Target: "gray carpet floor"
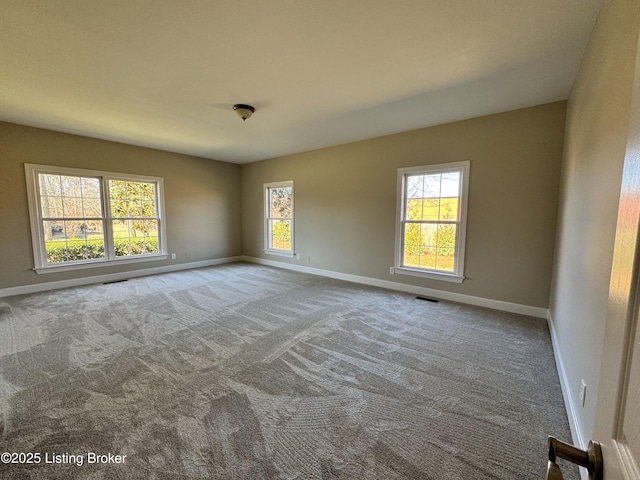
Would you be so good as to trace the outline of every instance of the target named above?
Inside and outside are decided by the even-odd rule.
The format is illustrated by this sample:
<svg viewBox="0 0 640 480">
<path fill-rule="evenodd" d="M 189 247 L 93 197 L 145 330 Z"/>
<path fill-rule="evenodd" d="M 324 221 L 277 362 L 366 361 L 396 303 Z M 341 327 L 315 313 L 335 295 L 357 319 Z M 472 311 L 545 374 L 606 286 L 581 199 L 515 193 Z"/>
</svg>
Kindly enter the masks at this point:
<svg viewBox="0 0 640 480">
<path fill-rule="evenodd" d="M 446 302 L 433 303 L 415 299 L 412 295 L 263 266 L 240 263 L 140 278 L 113 284 L 88 286 L 0 299 L 0 452 L 40 453 L 39 462 L 32 454 L 31 463 L 0 463 L 0 478 L 7 479 L 465 479 L 543 479 L 546 471 L 546 436 L 571 439 L 546 322 L 539 319 Z M 578 479 L 577 471 L 563 466 L 566 479 Z"/>
</svg>

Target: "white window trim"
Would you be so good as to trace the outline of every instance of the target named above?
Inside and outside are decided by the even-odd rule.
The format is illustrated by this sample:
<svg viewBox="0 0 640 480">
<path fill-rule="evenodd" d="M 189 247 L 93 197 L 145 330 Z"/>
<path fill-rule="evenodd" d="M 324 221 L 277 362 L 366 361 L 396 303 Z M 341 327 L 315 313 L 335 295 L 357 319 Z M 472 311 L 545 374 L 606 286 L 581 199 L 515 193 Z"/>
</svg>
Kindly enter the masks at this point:
<svg viewBox="0 0 640 480">
<path fill-rule="evenodd" d="M 28 199 L 35 270 L 39 274 L 69 271 L 100 267 L 167 259 L 166 232 L 164 216 L 164 202 L 163 179 L 159 177 L 137 175 L 45 165 L 41 165 L 25 163 L 26 186 Z M 79 260 L 57 264 L 48 264 L 46 250 L 44 242 L 44 230 L 41 211 L 38 176 L 41 173 L 91 177 L 100 178 L 102 191 L 105 249 L 105 253 L 110 252 L 112 258 Z M 153 182 L 157 184 L 156 200 L 158 211 L 159 253 L 122 257 L 114 257 L 113 252 L 113 239 L 111 233 L 111 222 L 108 194 L 108 183 L 109 179 L 148 182 Z"/>
<path fill-rule="evenodd" d="M 264 184 L 264 223 L 264 252 L 271 255 L 276 255 L 288 257 L 295 257 L 295 245 L 294 241 L 295 237 L 294 233 L 295 227 L 295 219 L 294 221 L 295 209 L 294 183 L 291 179 L 290 181 L 273 182 Z M 274 249 L 269 247 L 269 204 L 270 206 L 269 192 L 270 188 L 277 188 L 279 187 L 291 187 L 291 195 L 292 199 L 291 212 L 291 250 Z"/>
<path fill-rule="evenodd" d="M 402 168 L 397 170 L 397 195 L 396 218 L 395 247 L 395 256 L 393 273 L 401 274 L 456 283 L 462 283 L 464 279 L 464 266 L 466 239 L 466 232 L 469 184 L 470 161 L 455 162 Z M 454 254 L 456 269 L 452 273 L 426 269 L 407 267 L 402 265 L 403 239 L 402 230 L 406 195 L 405 180 L 406 175 L 423 173 L 428 174 L 456 171 L 462 172 L 462 183 L 460 188 L 459 219 L 459 230 Z"/>
</svg>

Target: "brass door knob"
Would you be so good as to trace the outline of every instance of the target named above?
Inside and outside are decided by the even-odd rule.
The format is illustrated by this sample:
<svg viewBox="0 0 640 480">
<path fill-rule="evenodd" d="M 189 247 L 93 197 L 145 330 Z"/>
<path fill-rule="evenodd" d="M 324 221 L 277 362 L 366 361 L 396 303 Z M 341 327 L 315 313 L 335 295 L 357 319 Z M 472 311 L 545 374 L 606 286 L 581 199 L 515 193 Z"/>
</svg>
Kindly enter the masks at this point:
<svg viewBox="0 0 640 480">
<path fill-rule="evenodd" d="M 589 480 L 603 480 L 603 465 L 601 445 L 597 442 L 590 441 L 586 452 L 573 446 L 560 441 L 550 435 L 548 441 L 549 453 L 549 457 L 547 473 L 547 480 L 563 480 L 562 472 L 556 463 L 556 458 L 559 457 L 583 467 L 587 469 L 589 473 Z"/>
</svg>

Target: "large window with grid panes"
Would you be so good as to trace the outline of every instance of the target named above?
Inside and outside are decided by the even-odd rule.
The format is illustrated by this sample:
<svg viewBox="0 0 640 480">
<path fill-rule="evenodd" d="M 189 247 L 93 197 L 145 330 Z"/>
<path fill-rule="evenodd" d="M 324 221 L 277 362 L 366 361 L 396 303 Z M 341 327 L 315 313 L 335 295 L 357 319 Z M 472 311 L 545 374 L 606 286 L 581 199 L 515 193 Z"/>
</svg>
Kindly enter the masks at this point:
<svg viewBox="0 0 640 480">
<path fill-rule="evenodd" d="M 470 161 L 459 162 L 403 168 L 398 169 L 397 185 L 398 205 L 396 228 L 396 248 L 394 273 L 405 274 L 455 282 L 462 282 L 464 278 L 464 261 Z"/>
<path fill-rule="evenodd" d="M 31 224 L 35 270 L 39 273 L 92 267 L 126 261 L 142 261 L 166 258 L 165 229 L 163 214 L 163 178 L 42 165 L 25 164 Z"/>
</svg>

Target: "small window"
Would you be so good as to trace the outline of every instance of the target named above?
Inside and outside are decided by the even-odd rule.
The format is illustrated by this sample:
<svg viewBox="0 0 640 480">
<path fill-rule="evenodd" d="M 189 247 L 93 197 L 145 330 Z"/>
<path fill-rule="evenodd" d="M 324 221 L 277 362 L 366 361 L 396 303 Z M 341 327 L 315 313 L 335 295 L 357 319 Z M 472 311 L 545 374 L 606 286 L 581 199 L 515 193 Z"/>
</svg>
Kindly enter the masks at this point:
<svg viewBox="0 0 640 480">
<path fill-rule="evenodd" d="M 164 241 L 164 224 L 162 220 L 162 179 L 58 167 L 25 164 L 32 231 L 35 267 L 37 272 L 67 270 L 108 264 L 115 260 L 149 260 L 165 254 Z"/>
<path fill-rule="evenodd" d="M 293 204 L 293 181 L 282 182 L 265 184 L 265 250 L 269 253 L 285 255 L 293 255 L 294 251 L 293 237 L 294 227 Z"/>
<path fill-rule="evenodd" d="M 469 163 L 469 161 L 398 169 L 398 207 L 396 233 L 396 253 L 395 272 L 457 282 L 462 282 L 463 278 Z"/>
</svg>

